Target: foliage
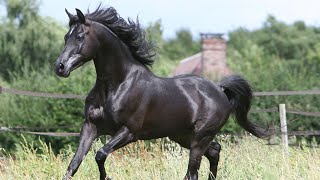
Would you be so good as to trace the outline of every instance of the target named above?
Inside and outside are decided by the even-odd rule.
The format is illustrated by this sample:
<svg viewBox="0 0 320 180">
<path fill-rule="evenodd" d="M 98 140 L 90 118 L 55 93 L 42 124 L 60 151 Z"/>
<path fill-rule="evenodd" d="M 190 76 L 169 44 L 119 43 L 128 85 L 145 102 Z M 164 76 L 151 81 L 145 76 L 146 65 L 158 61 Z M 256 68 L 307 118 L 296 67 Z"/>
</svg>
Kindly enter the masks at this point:
<svg viewBox="0 0 320 180">
<path fill-rule="evenodd" d="M 84 100 L 66 99 L 39 98 L 33 97 L 12 95 L 8 94 L 2 94 L 0 104 L 0 126 L 11 127 L 34 127 L 30 130 L 38 131 L 79 132 L 82 123 L 84 119 L 83 112 L 84 104 Z M 93 85 L 95 76 L 92 63 L 91 65 L 80 68 L 79 72 L 73 74 L 67 79 L 63 79 L 57 78 L 53 71 L 49 71 L 48 67 L 43 68 L 42 70 L 29 72 L 23 77 L 25 78 L 14 79 L 10 85 L 12 88 L 31 91 L 42 92 L 47 92 L 67 94 L 73 93 L 76 94 L 85 95 Z M 21 141 L 19 133 L 18 134 L 10 133 L 1 133 L 0 138 L 1 146 L 9 150 L 13 150 L 17 142 Z M 56 152 L 65 145 L 68 144 L 77 142 L 76 138 L 58 137 L 47 137 L 44 139 L 54 145 L 55 152 Z M 35 140 L 38 138 L 33 135 L 25 135 L 28 140 Z"/>
<path fill-rule="evenodd" d="M 16 89 L 33 91 L 38 92 L 45 92 L 86 95 L 94 84 L 95 76 L 92 64 L 87 65 L 67 79 L 63 79 L 57 78 L 52 69 L 52 65 L 58 56 L 62 48 L 63 42 L 63 35 L 66 31 L 66 28 L 48 17 L 42 17 L 38 15 L 38 1 L 18 0 L 4 0 L 8 13 L 0 27 L 0 31 L 3 31 L 7 33 L 0 33 L 0 76 L 10 83 L 0 81 L 2 86 L 9 87 Z M 7 94 L 1 94 L 0 109 L 0 126 L 9 127 L 20 127 L 24 130 L 31 131 L 50 131 L 79 132 L 82 123 L 84 119 L 83 114 L 84 100 L 39 98 L 13 95 Z M 11 151 L 15 149 L 17 143 L 21 141 L 19 133 L 4 133 L 0 134 L 1 147 Z M 73 145 L 77 142 L 77 138 L 57 137 L 46 137 L 45 140 L 52 143 L 56 152 L 67 144 Z M 26 135 L 26 139 L 31 141 L 38 138 L 33 135 Z M 33 129 L 23 129 L 23 127 L 30 127 Z"/>
<path fill-rule="evenodd" d="M 176 37 L 171 39 L 163 39 L 163 31 L 161 25 L 161 21 L 159 20 L 154 23 L 150 23 L 146 29 L 147 37 L 156 47 L 157 52 L 156 61 L 152 69 L 155 74 L 161 76 L 169 76 L 173 69 L 178 63 L 182 59 L 197 53 L 200 51 L 200 45 L 199 41 L 193 38 L 191 32 L 186 29 L 181 29 L 176 32 Z"/>
<path fill-rule="evenodd" d="M 193 39 L 191 32 L 187 29 L 180 29 L 180 30 L 176 32 L 176 38 L 172 39 L 170 39 L 165 43 L 163 48 L 166 53 L 170 59 L 177 60 L 181 60 L 181 58 L 185 58 L 190 56 L 200 51 L 200 42 Z"/>
<path fill-rule="evenodd" d="M 66 29 L 57 23 L 52 19 L 48 17 L 42 17 L 38 15 L 38 1 L 34 0 L 3 0 L 7 10 L 7 17 L 4 17 L 0 26 L 0 74 L 4 79 L 8 81 L 12 80 L 12 75 L 21 76 L 23 71 L 28 70 L 38 70 L 49 64 L 58 57 L 60 51 L 63 44 L 63 36 Z"/>
<path fill-rule="evenodd" d="M 241 74 L 250 81 L 255 91 L 282 91 L 305 90 L 320 89 L 320 83 L 318 79 L 320 76 L 320 58 L 319 49 L 320 29 L 312 26 L 306 26 L 303 22 L 298 21 L 291 25 L 278 21 L 274 17 L 269 16 L 261 29 L 251 31 L 241 28 L 234 31 L 229 34 L 228 49 L 228 62 L 233 71 Z M 314 112 L 319 112 L 320 110 L 318 103 L 320 99 L 319 95 L 305 95 L 301 96 L 282 96 L 256 97 L 251 109 L 263 109 L 276 107 L 281 103 L 285 103 L 287 108 L 296 110 Z M 287 118 L 295 123 L 289 123 L 289 130 L 319 130 L 320 126 L 316 117 L 307 117 L 296 115 L 288 114 Z M 261 124 L 279 127 L 278 113 L 261 113 L 250 115 L 250 119 L 260 121 Z M 224 127 L 226 131 L 234 131 L 232 122 L 228 122 L 228 126 Z"/>
<path fill-rule="evenodd" d="M 167 76 L 172 70 L 176 63 L 176 62 L 168 57 L 163 48 L 164 47 L 166 42 L 163 38 L 163 31 L 161 25 L 161 21 L 159 20 L 153 23 L 150 23 L 146 30 L 147 39 L 153 43 L 156 49 L 157 54 L 156 55 L 156 60 L 152 68 L 152 70 L 156 75 L 163 76 Z"/>
<path fill-rule="evenodd" d="M 290 156 L 285 156 L 281 146 L 269 146 L 264 144 L 264 141 L 249 137 L 238 139 L 238 144 L 231 143 L 229 137 L 218 137 L 222 147 L 218 169 L 218 175 L 217 179 L 239 180 L 240 179 L 320 179 L 320 151 L 316 148 L 310 148 L 302 146 L 304 148 L 289 148 Z M 159 140 L 150 147 L 146 145 L 144 141 L 139 141 L 123 148 L 111 154 L 107 159 L 105 165 L 108 175 L 114 179 L 182 179 L 185 175 L 187 168 L 188 158 L 189 154 L 187 150 L 172 142 L 164 144 Z M 15 159 L 8 157 L 0 162 L 0 179 L 60 179 L 62 178 L 73 155 L 71 148 L 64 149 L 60 154 L 54 155 L 50 146 L 47 146 L 43 141 L 39 141 L 40 146 L 36 147 L 31 143 L 24 141 L 19 147 Z M 97 166 L 95 162 L 95 152 L 103 145 L 100 141 L 96 141 L 75 175 L 74 179 L 82 179 L 87 178 L 94 179 L 98 179 L 99 174 Z M 203 158 L 199 172 L 199 179 L 207 179 L 209 172 L 209 164 L 206 158 Z"/>
</svg>

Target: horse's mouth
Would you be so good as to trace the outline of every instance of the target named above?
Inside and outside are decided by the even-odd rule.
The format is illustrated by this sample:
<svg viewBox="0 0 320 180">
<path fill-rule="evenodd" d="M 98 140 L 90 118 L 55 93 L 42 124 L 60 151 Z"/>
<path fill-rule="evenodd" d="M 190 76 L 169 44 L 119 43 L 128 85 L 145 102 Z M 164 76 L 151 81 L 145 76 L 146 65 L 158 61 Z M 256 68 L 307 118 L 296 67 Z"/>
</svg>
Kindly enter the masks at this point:
<svg viewBox="0 0 320 180">
<path fill-rule="evenodd" d="M 69 76 L 71 72 L 81 66 L 86 62 L 83 61 L 79 61 L 72 67 L 71 68 L 68 72 L 67 77 Z"/>
<path fill-rule="evenodd" d="M 65 63 L 59 63 L 59 65 L 62 64 L 64 68 L 63 69 L 59 68 L 56 64 L 56 73 L 59 77 L 63 77 L 65 78 L 69 77 L 69 76 L 71 72 L 79 67 L 85 63 L 83 60 L 82 56 L 80 54 L 76 54 L 68 59 Z"/>
<path fill-rule="evenodd" d="M 70 71 L 65 71 L 64 73 L 60 74 L 57 75 L 64 78 L 68 78 L 70 74 Z"/>
</svg>

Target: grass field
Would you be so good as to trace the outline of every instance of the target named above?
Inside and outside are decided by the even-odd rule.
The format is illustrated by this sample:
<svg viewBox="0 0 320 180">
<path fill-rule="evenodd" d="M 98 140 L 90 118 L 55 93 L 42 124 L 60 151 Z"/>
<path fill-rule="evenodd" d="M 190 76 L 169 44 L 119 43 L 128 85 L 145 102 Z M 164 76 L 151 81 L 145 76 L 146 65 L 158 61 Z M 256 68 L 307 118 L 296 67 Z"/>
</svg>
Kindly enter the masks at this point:
<svg viewBox="0 0 320 180">
<path fill-rule="evenodd" d="M 266 141 L 247 136 L 232 144 L 228 137 L 220 137 L 219 141 L 222 147 L 217 179 L 243 180 L 252 179 L 265 179 L 269 180 L 284 179 L 284 180 L 295 179 L 320 180 L 320 148 L 289 148 L 290 155 L 286 156 L 283 152 L 281 146 L 274 145 L 274 146 L 265 145 Z M 175 143 L 168 143 L 164 144 L 160 141 L 147 147 L 144 142 L 140 141 L 113 153 L 108 158 L 105 165 L 108 175 L 115 180 L 137 179 L 142 180 L 178 180 L 183 179 L 187 168 L 188 156 L 188 151 L 181 148 Z M 25 180 L 44 179 L 60 179 L 62 178 L 73 155 L 71 150 L 67 149 L 58 155 L 54 155 L 48 146 L 42 143 L 42 147 L 35 149 L 32 144 L 26 142 L 21 144 L 21 149 L 15 154 L 15 158 L 8 156 L 6 159 L 0 160 L 0 180 L 21 179 Z M 74 179 L 98 179 L 98 172 L 94 158 L 94 152 L 102 146 L 101 142 L 99 141 L 94 144 L 84 161 L 81 165 Z M 203 158 L 199 175 L 199 179 L 207 179 L 209 171 L 209 164 L 206 158 Z"/>
</svg>

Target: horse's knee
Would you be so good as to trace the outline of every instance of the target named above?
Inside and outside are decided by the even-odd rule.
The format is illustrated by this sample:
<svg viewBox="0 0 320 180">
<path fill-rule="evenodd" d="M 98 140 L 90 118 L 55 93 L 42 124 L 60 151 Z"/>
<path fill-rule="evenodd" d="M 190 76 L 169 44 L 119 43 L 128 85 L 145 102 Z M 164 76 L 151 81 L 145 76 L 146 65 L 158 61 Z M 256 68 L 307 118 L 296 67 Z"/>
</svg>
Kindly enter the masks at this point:
<svg viewBox="0 0 320 180">
<path fill-rule="evenodd" d="M 103 149 L 100 149 L 96 154 L 95 159 L 97 163 L 104 162 L 106 160 L 107 154 Z"/>
</svg>

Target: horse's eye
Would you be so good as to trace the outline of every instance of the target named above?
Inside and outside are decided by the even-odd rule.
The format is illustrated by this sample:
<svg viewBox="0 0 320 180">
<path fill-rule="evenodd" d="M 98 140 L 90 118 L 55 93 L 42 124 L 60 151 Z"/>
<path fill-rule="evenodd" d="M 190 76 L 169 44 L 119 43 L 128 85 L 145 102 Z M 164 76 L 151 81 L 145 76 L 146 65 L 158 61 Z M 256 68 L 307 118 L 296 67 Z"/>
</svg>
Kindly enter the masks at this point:
<svg viewBox="0 0 320 180">
<path fill-rule="evenodd" d="M 80 42 L 78 43 L 83 42 L 84 38 L 85 37 L 81 35 L 77 35 L 76 38 L 77 42 Z"/>
</svg>

